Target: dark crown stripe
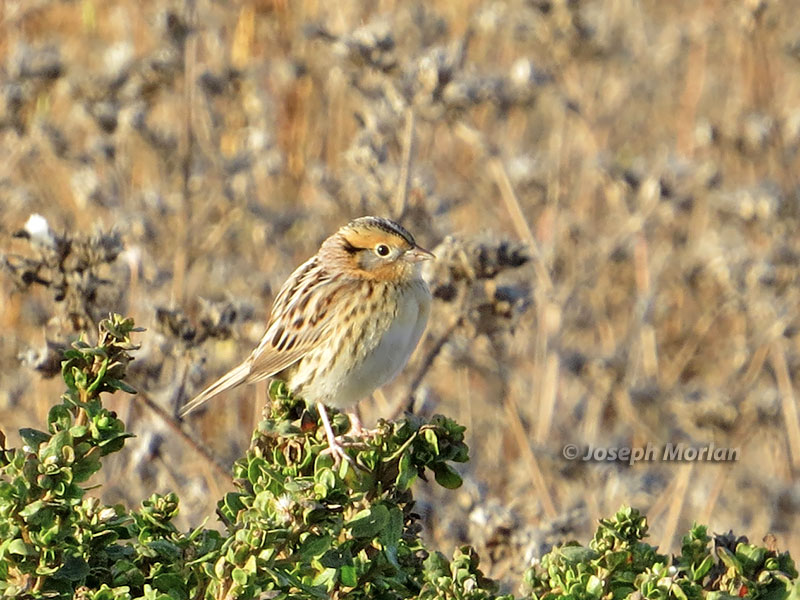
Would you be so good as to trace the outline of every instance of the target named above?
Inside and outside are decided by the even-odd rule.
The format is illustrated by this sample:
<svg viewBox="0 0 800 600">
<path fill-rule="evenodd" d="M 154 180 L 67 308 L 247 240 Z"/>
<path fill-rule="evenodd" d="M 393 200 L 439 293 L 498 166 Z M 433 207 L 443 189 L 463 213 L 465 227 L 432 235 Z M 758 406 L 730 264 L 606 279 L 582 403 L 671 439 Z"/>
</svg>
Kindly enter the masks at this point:
<svg viewBox="0 0 800 600">
<path fill-rule="evenodd" d="M 404 228 L 396 222 L 380 217 L 366 217 L 357 220 L 367 223 L 384 231 L 401 237 L 410 245 L 415 246 L 416 243 L 412 235 Z"/>
</svg>

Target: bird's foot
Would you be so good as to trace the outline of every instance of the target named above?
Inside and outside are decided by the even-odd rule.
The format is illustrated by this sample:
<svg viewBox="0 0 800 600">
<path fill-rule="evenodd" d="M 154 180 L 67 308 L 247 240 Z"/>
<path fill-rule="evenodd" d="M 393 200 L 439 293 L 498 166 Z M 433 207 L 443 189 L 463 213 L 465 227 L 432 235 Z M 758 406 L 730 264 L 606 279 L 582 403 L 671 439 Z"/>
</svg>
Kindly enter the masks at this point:
<svg viewBox="0 0 800 600">
<path fill-rule="evenodd" d="M 354 467 L 358 466 L 353 458 L 345 452 L 345 446 L 350 444 L 340 442 L 334 438 L 333 440 L 329 439 L 328 440 L 329 447 L 321 452 L 322 455 L 331 455 L 334 460 L 334 466 L 338 467 L 343 459 L 344 460 Z"/>
<path fill-rule="evenodd" d="M 355 468 L 359 468 L 354 459 L 345 452 L 344 447 L 358 445 L 358 442 L 349 443 L 340 441 L 341 438 L 337 438 L 333 431 L 324 405 L 319 402 L 317 406 L 325 431 L 329 447 L 321 453 L 324 454 L 329 454 L 333 457 L 335 466 L 339 465 L 343 459 Z"/>
<path fill-rule="evenodd" d="M 348 416 L 350 423 L 350 427 L 349 434 L 355 437 L 363 437 L 364 431 L 360 418 L 356 410 L 346 412 Z"/>
</svg>

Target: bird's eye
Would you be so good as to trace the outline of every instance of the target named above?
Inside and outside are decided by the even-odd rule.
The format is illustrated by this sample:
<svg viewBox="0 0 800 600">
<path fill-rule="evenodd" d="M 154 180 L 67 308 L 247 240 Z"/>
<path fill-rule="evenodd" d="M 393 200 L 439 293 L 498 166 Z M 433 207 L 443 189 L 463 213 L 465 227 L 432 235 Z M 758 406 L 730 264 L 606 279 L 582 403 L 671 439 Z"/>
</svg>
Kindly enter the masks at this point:
<svg viewBox="0 0 800 600">
<path fill-rule="evenodd" d="M 389 255 L 390 253 L 390 249 L 387 245 L 383 244 L 378 244 L 380 245 L 376 246 L 375 250 L 378 255 L 378 256 L 385 257 Z"/>
</svg>

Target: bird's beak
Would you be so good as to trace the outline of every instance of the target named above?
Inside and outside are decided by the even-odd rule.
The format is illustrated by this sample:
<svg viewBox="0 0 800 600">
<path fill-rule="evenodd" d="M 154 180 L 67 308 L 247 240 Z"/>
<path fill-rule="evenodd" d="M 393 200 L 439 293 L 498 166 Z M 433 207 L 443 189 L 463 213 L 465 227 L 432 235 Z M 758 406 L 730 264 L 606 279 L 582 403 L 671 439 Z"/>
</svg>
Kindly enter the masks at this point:
<svg viewBox="0 0 800 600">
<path fill-rule="evenodd" d="M 435 255 L 431 252 L 421 247 L 417 246 L 416 247 L 405 253 L 409 261 L 414 263 L 419 262 L 426 260 L 430 260 L 435 258 Z"/>
</svg>

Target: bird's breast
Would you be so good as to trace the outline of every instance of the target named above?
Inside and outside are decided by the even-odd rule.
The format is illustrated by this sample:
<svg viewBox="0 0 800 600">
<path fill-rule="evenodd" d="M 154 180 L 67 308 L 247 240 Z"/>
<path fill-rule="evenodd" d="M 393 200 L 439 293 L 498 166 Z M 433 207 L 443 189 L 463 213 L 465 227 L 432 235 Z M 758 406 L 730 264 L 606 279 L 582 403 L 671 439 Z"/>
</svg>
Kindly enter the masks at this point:
<svg viewBox="0 0 800 600">
<path fill-rule="evenodd" d="M 302 377 L 303 365 L 299 365 L 297 380 L 306 379 L 302 389 L 298 390 L 307 400 L 316 401 L 338 408 L 351 406 L 372 394 L 374 390 L 392 380 L 403 369 L 418 343 L 427 322 L 430 305 L 430 294 L 424 283 L 420 281 L 418 286 L 416 282 L 396 294 L 393 302 L 387 301 L 382 308 L 373 310 L 366 306 L 354 306 L 352 320 L 356 326 L 344 329 L 340 339 L 332 339 L 326 359 L 327 367 L 324 375 L 318 368 L 313 378 Z"/>
</svg>

